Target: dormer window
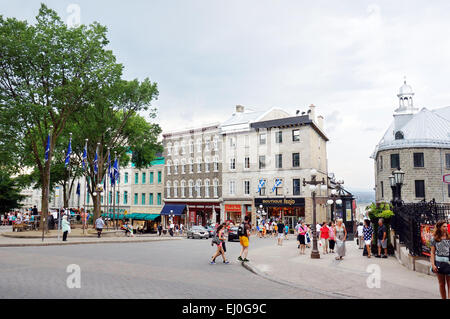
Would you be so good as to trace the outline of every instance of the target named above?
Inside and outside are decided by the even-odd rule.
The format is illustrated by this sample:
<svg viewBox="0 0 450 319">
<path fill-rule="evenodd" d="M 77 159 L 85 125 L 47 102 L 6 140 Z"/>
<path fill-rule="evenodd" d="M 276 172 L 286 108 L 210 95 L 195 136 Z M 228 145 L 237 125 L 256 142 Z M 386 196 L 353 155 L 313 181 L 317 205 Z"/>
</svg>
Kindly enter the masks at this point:
<svg viewBox="0 0 450 319">
<path fill-rule="evenodd" d="M 399 140 L 404 139 L 404 135 L 401 131 L 397 131 L 395 134 L 395 140 Z"/>
</svg>

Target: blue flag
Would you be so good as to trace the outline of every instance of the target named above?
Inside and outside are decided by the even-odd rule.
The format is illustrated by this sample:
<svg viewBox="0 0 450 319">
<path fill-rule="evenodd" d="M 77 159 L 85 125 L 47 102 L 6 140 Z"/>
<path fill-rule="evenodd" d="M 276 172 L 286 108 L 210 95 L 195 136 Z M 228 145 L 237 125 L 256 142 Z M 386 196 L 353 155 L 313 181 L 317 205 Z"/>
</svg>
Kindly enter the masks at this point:
<svg viewBox="0 0 450 319">
<path fill-rule="evenodd" d="M 70 156 L 72 152 L 71 145 L 71 140 L 69 140 L 69 143 L 66 155 L 65 162 L 65 168 L 68 164 L 69 166 L 70 160 Z"/>
<path fill-rule="evenodd" d="M 83 149 L 82 163 L 82 167 L 84 171 L 86 169 L 87 153 L 87 144 L 86 144 L 84 150 Z"/>
<path fill-rule="evenodd" d="M 277 189 L 276 188 L 280 186 L 282 182 L 281 181 L 280 179 L 276 179 L 275 183 L 272 189 L 272 193 L 273 192 Z"/>
<path fill-rule="evenodd" d="M 97 149 L 96 151 L 94 161 L 94 173 L 97 174 L 98 172 L 98 158 Z"/>
<path fill-rule="evenodd" d="M 45 161 L 48 161 L 49 157 L 50 143 L 50 135 L 48 135 L 46 148 L 45 151 Z"/>
<path fill-rule="evenodd" d="M 111 185 L 114 186 L 116 182 L 117 179 L 118 181 L 119 173 L 118 166 L 118 162 L 117 157 L 114 162 L 113 167 L 111 171 Z"/>
<path fill-rule="evenodd" d="M 76 188 L 76 193 L 79 197 L 80 195 L 80 184 L 78 181 L 77 190 Z"/>
<path fill-rule="evenodd" d="M 265 184 L 265 180 L 263 179 L 261 179 L 258 184 L 258 191 L 256 192 L 260 192 L 262 188 L 262 186 L 263 188 Z"/>
</svg>

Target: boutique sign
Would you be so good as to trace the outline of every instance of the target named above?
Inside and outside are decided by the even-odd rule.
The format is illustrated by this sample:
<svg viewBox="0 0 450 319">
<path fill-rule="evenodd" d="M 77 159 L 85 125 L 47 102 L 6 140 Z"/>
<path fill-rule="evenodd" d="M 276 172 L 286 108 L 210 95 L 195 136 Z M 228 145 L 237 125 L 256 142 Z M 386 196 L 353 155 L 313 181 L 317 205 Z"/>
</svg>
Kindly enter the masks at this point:
<svg viewBox="0 0 450 319">
<path fill-rule="evenodd" d="M 305 205 L 305 199 L 303 198 L 255 198 L 255 206 L 258 207 L 262 205 L 265 207 L 304 207 Z"/>
</svg>

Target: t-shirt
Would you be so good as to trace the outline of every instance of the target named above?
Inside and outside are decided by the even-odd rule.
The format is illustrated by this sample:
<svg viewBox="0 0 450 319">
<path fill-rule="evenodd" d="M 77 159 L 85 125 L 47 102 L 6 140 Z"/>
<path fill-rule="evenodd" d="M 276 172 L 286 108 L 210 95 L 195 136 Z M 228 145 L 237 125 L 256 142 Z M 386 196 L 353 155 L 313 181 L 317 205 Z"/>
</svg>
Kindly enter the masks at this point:
<svg viewBox="0 0 450 319">
<path fill-rule="evenodd" d="M 448 239 L 442 239 L 441 241 L 437 242 L 433 237 L 430 242 L 430 245 L 435 247 L 436 249 L 436 255 L 442 257 L 450 257 L 449 255 L 450 251 L 450 240 Z"/>
<path fill-rule="evenodd" d="M 367 227 L 363 226 L 363 234 L 364 240 L 371 240 L 373 232 L 373 228 L 370 226 Z"/>
<path fill-rule="evenodd" d="M 277 226 L 278 233 L 283 233 L 285 225 L 282 223 L 278 223 Z"/>
<path fill-rule="evenodd" d="M 358 225 L 357 229 L 358 235 L 359 236 L 363 236 L 363 230 L 364 226 L 362 225 Z"/>
<path fill-rule="evenodd" d="M 102 229 L 104 226 L 105 225 L 103 220 L 100 218 L 98 218 L 95 223 L 96 224 L 96 228 L 98 229 Z"/>
<path fill-rule="evenodd" d="M 385 233 L 386 231 L 386 227 L 387 226 L 383 225 L 382 226 L 378 228 L 378 240 L 382 240 L 383 238 L 384 231 Z"/>
<path fill-rule="evenodd" d="M 329 229 L 327 225 L 324 225 L 320 230 L 320 237 L 326 239 L 330 238 L 329 237 Z"/>
</svg>

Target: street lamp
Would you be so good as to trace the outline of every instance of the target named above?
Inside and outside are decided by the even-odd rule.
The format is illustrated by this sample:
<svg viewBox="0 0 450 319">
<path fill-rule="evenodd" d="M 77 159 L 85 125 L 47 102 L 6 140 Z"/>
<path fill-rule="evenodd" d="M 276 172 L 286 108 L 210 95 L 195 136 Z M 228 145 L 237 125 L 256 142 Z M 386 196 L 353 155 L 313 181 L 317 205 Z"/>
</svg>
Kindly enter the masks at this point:
<svg viewBox="0 0 450 319">
<path fill-rule="evenodd" d="M 401 206 L 402 204 L 401 193 L 401 189 L 404 181 L 404 177 L 405 173 L 399 168 L 397 170 L 392 172 L 392 173 L 389 177 L 389 181 L 392 191 L 392 204 L 395 206 Z"/>
<path fill-rule="evenodd" d="M 332 213 L 331 219 L 334 220 L 336 216 L 335 217 L 336 211 L 336 205 L 342 205 L 343 201 L 340 198 L 341 184 L 345 184 L 343 180 L 339 180 L 337 181 L 336 182 L 336 189 L 332 189 L 330 193 L 331 193 L 330 196 L 331 198 L 327 200 L 327 204 L 330 205 L 332 205 L 331 210 L 331 215 Z"/>
<path fill-rule="evenodd" d="M 312 229 L 313 239 L 313 246 L 311 254 L 312 259 L 320 259 L 320 254 L 318 250 L 316 231 L 316 192 L 319 187 L 322 189 L 327 189 L 327 184 L 324 178 L 320 181 L 316 180 L 317 176 L 317 170 L 312 168 L 310 172 L 311 176 L 311 180 L 307 181 L 303 178 L 303 186 L 309 185 L 309 188 L 312 194 L 313 206 L 313 225 Z"/>
</svg>

